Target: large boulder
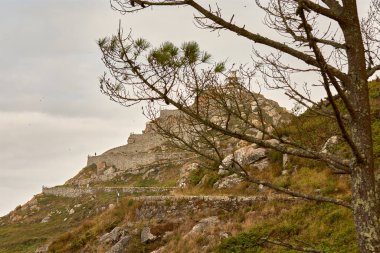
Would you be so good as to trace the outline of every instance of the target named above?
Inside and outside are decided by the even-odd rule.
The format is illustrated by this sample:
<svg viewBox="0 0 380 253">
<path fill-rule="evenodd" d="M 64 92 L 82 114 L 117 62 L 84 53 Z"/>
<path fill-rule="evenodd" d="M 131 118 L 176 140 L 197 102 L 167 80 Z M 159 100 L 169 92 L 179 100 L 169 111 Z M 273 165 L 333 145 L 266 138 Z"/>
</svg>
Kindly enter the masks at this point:
<svg viewBox="0 0 380 253">
<path fill-rule="evenodd" d="M 235 162 L 239 163 L 242 166 L 246 166 L 252 164 L 254 164 L 266 158 L 267 154 L 267 150 L 264 148 L 257 148 L 257 144 L 253 144 L 239 149 L 234 152 L 234 153 L 227 156 L 223 159 L 222 164 L 219 168 L 222 169 L 228 168 L 232 168 L 236 166 Z"/>
<path fill-rule="evenodd" d="M 219 219 L 217 216 L 210 216 L 212 217 L 205 218 L 201 220 L 195 225 L 194 225 L 190 231 L 186 236 L 194 234 L 204 233 L 206 230 L 210 229 L 221 221 Z"/>
<path fill-rule="evenodd" d="M 243 178 L 236 174 L 232 174 L 217 181 L 213 186 L 214 188 L 218 189 L 222 189 L 231 188 L 239 184 L 239 183 L 243 181 Z"/>
<path fill-rule="evenodd" d="M 150 232 L 150 227 L 148 226 L 144 226 L 144 227 L 141 232 L 141 242 L 144 243 L 151 241 L 154 241 L 157 237 Z"/>
<path fill-rule="evenodd" d="M 99 243 L 103 244 L 110 243 L 114 243 L 119 241 L 121 237 L 123 237 L 127 235 L 127 230 L 124 229 L 120 227 L 115 227 L 113 230 L 108 233 L 105 234 L 99 238 Z"/>
<path fill-rule="evenodd" d="M 122 236 L 118 242 L 114 245 L 111 247 L 112 248 L 105 253 L 124 253 L 127 246 L 131 238 L 131 236 L 127 235 L 123 236 Z"/>
</svg>

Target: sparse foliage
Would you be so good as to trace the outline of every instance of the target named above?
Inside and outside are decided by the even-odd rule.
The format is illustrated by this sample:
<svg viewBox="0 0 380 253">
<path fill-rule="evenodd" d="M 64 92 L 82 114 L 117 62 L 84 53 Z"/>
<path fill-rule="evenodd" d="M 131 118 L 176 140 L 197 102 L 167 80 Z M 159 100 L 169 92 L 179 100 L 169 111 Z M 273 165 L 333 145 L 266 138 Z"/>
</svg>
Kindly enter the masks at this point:
<svg viewBox="0 0 380 253">
<path fill-rule="evenodd" d="M 116 36 L 99 40 L 104 62 L 112 77 L 105 75 L 100 79 L 102 91 L 122 105 L 130 106 L 143 101 L 147 103 L 147 115 L 155 120 L 158 114 L 157 108 L 167 103 L 182 112 L 171 124 L 163 124 L 156 120 L 157 128 L 179 146 L 216 162 L 221 161 L 228 150 L 228 143 L 243 141 L 274 150 L 282 153 L 323 162 L 331 167 L 334 173 L 349 174 L 352 182 L 352 202 L 348 203 L 342 200 L 319 195 L 312 195 L 291 190 L 256 178 L 248 173 L 243 166 L 236 165 L 234 170 L 251 183 L 261 184 L 280 192 L 314 201 L 334 203 L 352 209 L 361 253 L 380 252 L 379 202 L 380 182 L 374 163 L 368 81 L 380 68 L 380 58 L 378 53 L 380 48 L 380 1 L 372 0 L 368 15 L 360 21 L 355 0 L 321 0 L 282 0 L 256 1 L 258 7 L 266 13 L 266 25 L 284 37 L 281 42 L 250 30 L 243 24 L 237 24 L 233 17 L 225 17 L 218 5 L 213 6 L 194 0 L 113 0 L 112 7 L 122 13 L 137 12 L 147 7 L 178 6 L 190 6 L 196 11 L 195 22 L 199 27 L 213 31 L 227 30 L 254 42 L 268 47 L 267 53 L 254 49 L 252 66 L 242 65 L 237 68 L 228 68 L 225 62 L 215 63 L 208 53 L 201 51 L 197 43 L 189 42 L 178 47 L 167 41 L 157 48 L 151 48 L 149 43 L 142 39 L 134 40 L 131 35 L 125 35 L 121 28 Z M 336 153 L 323 152 L 314 146 L 285 135 L 281 131 L 281 124 L 272 121 L 265 113 L 262 96 L 253 90 L 259 76 L 268 88 L 282 90 L 303 111 L 307 110 L 309 114 L 335 121 L 341 137 L 350 152 L 349 156 Z M 307 73 L 316 78 L 314 83 L 297 84 L 293 77 L 300 73 Z M 326 101 L 316 101 L 312 91 L 314 85 L 326 91 Z M 297 64 L 288 63 L 289 59 L 297 59 Z"/>
</svg>

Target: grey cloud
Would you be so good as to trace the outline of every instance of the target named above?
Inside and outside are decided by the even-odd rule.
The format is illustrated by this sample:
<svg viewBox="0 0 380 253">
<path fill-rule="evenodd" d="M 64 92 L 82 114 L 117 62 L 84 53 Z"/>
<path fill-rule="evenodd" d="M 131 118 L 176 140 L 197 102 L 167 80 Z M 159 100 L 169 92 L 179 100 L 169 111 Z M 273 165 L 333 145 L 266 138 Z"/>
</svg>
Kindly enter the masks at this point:
<svg viewBox="0 0 380 253">
<path fill-rule="evenodd" d="M 42 185 L 50 185 L 61 184 L 74 175 L 86 164 L 87 155 L 94 152 L 101 153 L 114 146 L 126 144 L 129 132 L 137 132 L 144 127 L 145 122 L 144 117 L 115 119 L 111 121 L 106 119 L 53 116 L 41 113 L 27 113 L 0 112 L 0 160 L 2 164 L 0 171 L 0 194 L 6 199 L 11 198 L 11 203 L 17 200 L 19 204 L 25 201 L 26 196 L 30 197 L 40 191 Z M 10 206 L 3 204 L 9 202 L 5 201 L 0 206 L 0 215 L 4 214 L 9 211 Z M 6 195 L 5 191 L 13 190 L 19 194 Z"/>
</svg>

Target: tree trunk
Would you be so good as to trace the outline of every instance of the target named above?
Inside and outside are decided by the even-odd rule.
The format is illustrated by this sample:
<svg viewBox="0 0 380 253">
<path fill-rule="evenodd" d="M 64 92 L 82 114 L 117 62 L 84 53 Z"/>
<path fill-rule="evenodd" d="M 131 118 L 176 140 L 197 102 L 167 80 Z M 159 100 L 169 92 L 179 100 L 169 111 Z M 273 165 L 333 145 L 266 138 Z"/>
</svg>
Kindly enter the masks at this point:
<svg viewBox="0 0 380 253">
<path fill-rule="evenodd" d="M 380 236 L 379 215 L 378 210 L 379 202 L 376 191 L 377 191 L 374 167 L 372 137 L 368 84 L 366 67 L 365 54 L 356 4 L 356 0 L 344 0 L 345 14 L 345 22 L 340 24 L 346 41 L 348 66 L 348 79 L 345 83 L 346 92 L 348 99 L 352 104 L 354 112 L 351 116 L 351 137 L 360 153 L 361 157 L 356 159 L 351 166 L 352 172 L 352 198 L 353 212 L 356 229 L 359 242 L 359 248 L 361 253 L 380 253 Z"/>
<path fill-rule="evenodd" d="M 369 167 L 364 165 L 353 166 L 352 180 L 353 206 L 353 212 L 356 229 L 359 242 L 359 248 L 361 253 L 380 253 L 380 237 L 379 239 L 380 232 L 378 219 L 379 217 L 378 212 L 376 195 L 374 191 L 375 187 L 373 174 L 369 173 L 371 171 Z"/>
<path fill-rule="evenodd" d="M 351 80 L 351 84 L 349 89 L 348 96 L 355 110 L 355 114 L 351 121 L 351 135 L 352 139 L 360 153 L 362 159 L 358 159 L 351 165 L 352 172 L 351 176 L 352 182 L 352 196 L 353 212 L 359 243 L 360 253 L 380 253 L 380 241 L 379 208 L 378 189 L 375 175 L 373 153 L 372 135 L 371 126 L 370 107 L 369 102 L 367 77 L 356 73 Z"/>
<path fill-rule="evenodd" d="M 351 176 L 352 180 L 352 198 L 353 212 L 359 243 L 360 253 L 380 253 L 380 243 L 379 208 L 379 202 L 377 195 L 376 179 L 374 169 L 372 143 L 371 122 L 368 95 L 368 84 L 366 80 L 362 79 L 361 83 L 354 84 L 355 88 L 360 86 L 367 87 L 355 90 L 349 98 L 353 103 L 356 113 L 355 117 L 351 122 L 351 135 L 353 140 L 361 154 L 362 159 L 354 163 L 351 168 L 352 172 Z"/>
</svg>

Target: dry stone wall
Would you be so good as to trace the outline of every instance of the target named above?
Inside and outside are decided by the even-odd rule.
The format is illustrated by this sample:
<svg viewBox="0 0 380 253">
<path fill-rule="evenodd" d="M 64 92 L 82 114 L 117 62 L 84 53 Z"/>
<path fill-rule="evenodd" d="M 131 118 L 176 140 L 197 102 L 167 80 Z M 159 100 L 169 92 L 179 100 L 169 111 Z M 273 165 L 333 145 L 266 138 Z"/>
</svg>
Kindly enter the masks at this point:
<svg viewBox="0 0 380 253">
<path fill-rule="evenodd" d="M 52 195 L 60 197 L 65 197 L 74 198 L 79 197 L 83 195 L 90 194 L 102 193 L 117 192 L 126 194 L 143 193 L 168 193 L 176 189 L 175 187 L 79 187 L 59 186 L 57 187 L 43 187 L 42 192 L 47 195 Z"/>
<path fill-rule="evenodd" d="M 238 210 L 247 207 L 270 201 L 283 202 L 291 202 L 300 201 L 299 199 L 291 197 L 279 196 L 273 196 L 271 197 L 263 196 L 187 196 L 181 195 L 175 196 L 168 195 L 166 196 L 145 196 L 135 197 L 133 199 L 144 203 L 136 211 L 136 217 L 142 220 L 153 219 L 165 219 L 182 217 L 186 215 L 190 215 L 196 212 L 208 212 L 205 210 L 210 210 L 214 209 L 219 211 L 223 210 L 229 212 Z"/>
<path fill-rule="evenodd" d="M 48 195 L 52 195 L 60 197 L 66 197 L 75 198 L 81 196 L 85 194 L 94 194 L 95 192 L 93 188 L 89 188 L 71 187 L 50 187 L 52 188 L 47 187 L 43 187 L 42 189 L 42 193 Z"/>
</svg>

